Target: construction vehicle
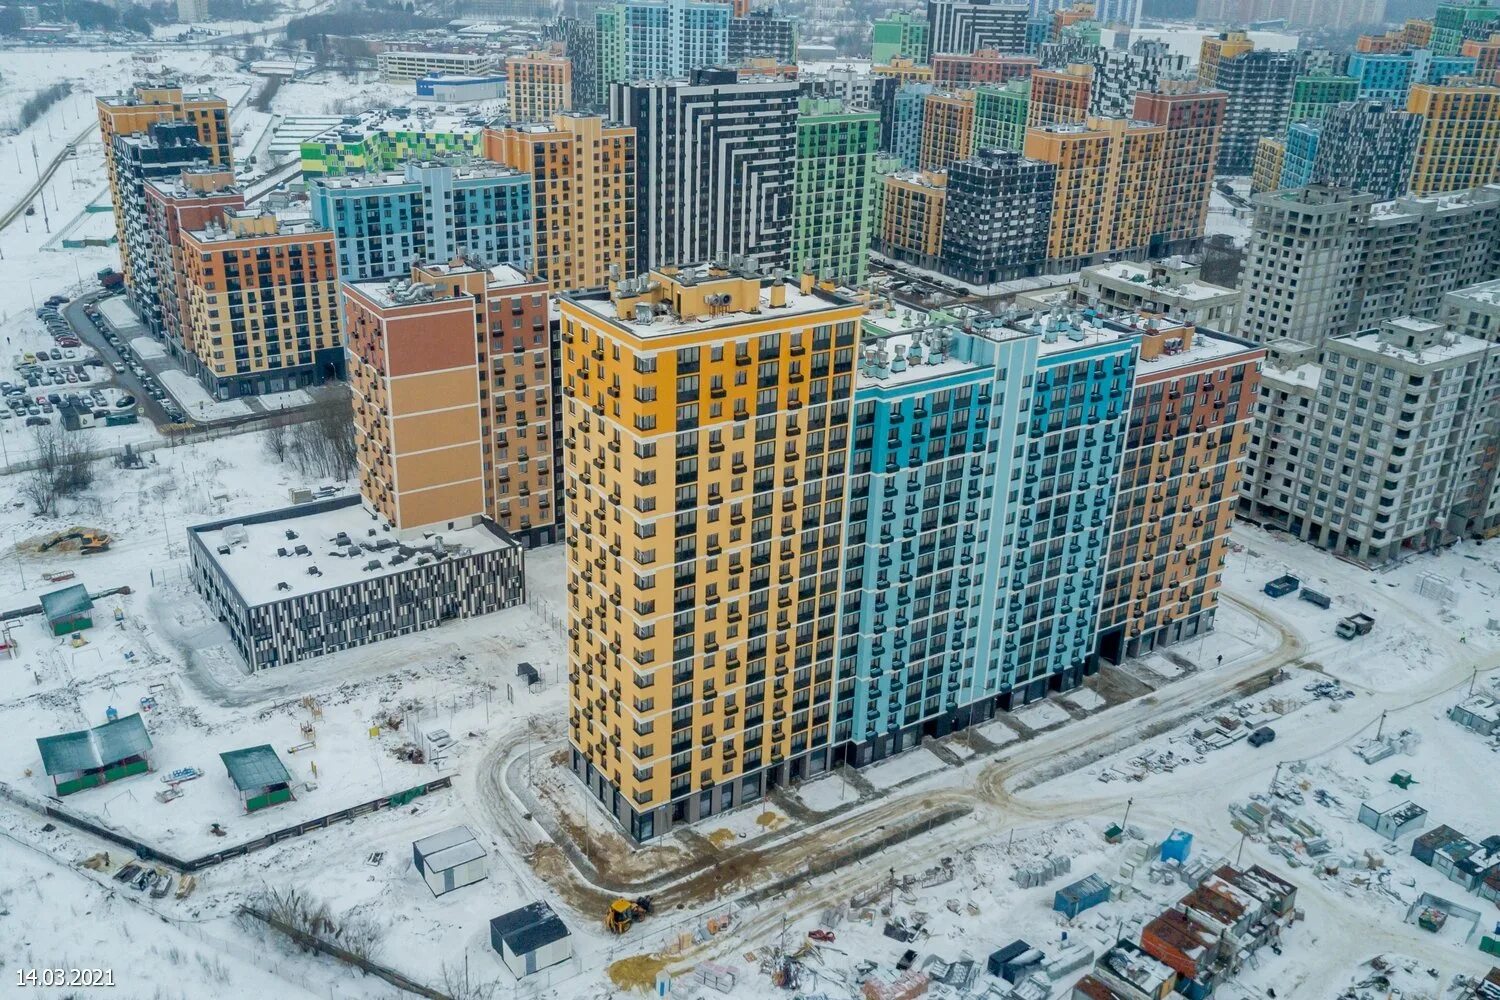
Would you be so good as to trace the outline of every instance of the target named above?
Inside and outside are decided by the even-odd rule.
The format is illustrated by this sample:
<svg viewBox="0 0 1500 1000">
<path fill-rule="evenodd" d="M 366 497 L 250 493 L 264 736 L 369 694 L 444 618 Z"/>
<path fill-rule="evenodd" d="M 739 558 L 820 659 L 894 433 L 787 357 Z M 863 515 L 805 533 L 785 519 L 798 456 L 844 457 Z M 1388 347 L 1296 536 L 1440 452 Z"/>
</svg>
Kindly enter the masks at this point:
<svg viewBox="0 0 1500 1000">
<path fill-rule="evenodd" d="M 108 551 L 112 542 L 111 536 L 107 532 L 90 530 L 84 531 L 75 530 L 58 534 L 44 542 L 40 547 L 41 551 L 47 551 L 64 542 L 76 540 L 79 544 L 79 551 L 83 554 L 87 554 Z"/>
<path fill-rule="evenodd" d="M 1374 618 L 1364 613 L 1358 613 L 1340 620 L 1336 628 L 1336 635 L 1342 639 L 1351 640 L 1358 636 L 1362 636 L 1370 633 L 1375 623 Z"/>
<path fill-rule="evenodd" d="M 605 926 L 610 933 L 618 935 L 625 933 L 636 923 L 643 919 L 652 912 L 653 907 L 651 897 L 640 897 L 633 901 L 622 898 L 616 899 L 610 906 L 605 918 Z"/>
</svg>

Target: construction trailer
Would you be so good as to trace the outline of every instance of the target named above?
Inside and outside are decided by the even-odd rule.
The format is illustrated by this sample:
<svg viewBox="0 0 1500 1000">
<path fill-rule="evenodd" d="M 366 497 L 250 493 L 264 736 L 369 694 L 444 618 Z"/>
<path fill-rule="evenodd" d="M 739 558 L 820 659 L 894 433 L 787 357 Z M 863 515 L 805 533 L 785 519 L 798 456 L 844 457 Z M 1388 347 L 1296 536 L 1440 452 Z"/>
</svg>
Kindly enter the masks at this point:
<svg viewBox="0 0 1500 1000">
<path fill-rule="evenodd" d="M 1448 713 L 1449 718 L 1465 728 L 1486 737 L 1493 736 L 1500 732 L 1500 703 L 1483 695 L 1473 695 L 1451 708 Z"/>
<path fill-rule="evenodd" d="M 54 780 L 55 794 L 63 796 L 149 771 L 152 743 L 139 713 L 112 720 L 98 727 L 37 739 L 45 773 Z"/>
<path fill-rule="evenodd" d="M 1413 857 L 1423 864 L 1429 867 L 1433 865 L 1437 851 L 1450 844 L 1466 840 L 1463 834 L 1446 824 L 1442 824 L 1418 836 L 1414 841 L 1410 852 Z"/>
<path fill-rule="evenodd" d="M 490 920 L 490 934 L 492 946 L 507 967 L 518 980 L 550 967 L 569 960 L 573 954 L 570 931 L 546 902 L 538 901 Z"/>
<path fill-rule="evenodd" d="M 412 843 L 413 863 L 435 897 L 456 889 L 481 881 L 487 877 L 486 852 L 473 836 L 466 826 L 458 826 Z"/>
<path fill-rule="evenodd" d="M 92 627 L 92 613 L 93 603 L 84 584 L 75 585 L 41 595 L 40 600 L 49 630 L 53 636 L 62 636 Z"/>
<path fill-rule="evenodd" d="M 1405 834 L 1419 829 L 1424 825 L 1427 811 L 1409 800 L 1396 796 L 1361 803 L 1358 821 L 1389 841 L 1395 841 Z"/>
<path fill-rule="evenodd" d="M 1053 909 L 1071 919 L 1086 910 L 1109 900 L 1111 893 L 1110 885 L 1095 873 L 1056 891 Z"/>
<path fill-rule="evenodd" d="M 268 743 L 258 746 L 221 753 L 220 757 L 243 802 L 247 813 L 292 800 L 291 777 L 273 748 Z"/>
</svg>

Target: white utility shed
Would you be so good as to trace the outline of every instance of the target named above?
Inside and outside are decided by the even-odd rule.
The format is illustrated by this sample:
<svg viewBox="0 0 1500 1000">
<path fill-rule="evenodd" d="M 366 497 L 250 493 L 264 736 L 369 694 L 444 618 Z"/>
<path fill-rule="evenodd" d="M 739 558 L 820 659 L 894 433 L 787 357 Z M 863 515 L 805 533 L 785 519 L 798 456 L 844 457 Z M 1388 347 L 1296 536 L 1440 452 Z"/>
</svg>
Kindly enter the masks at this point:
<svg viewBox="0 0 1500 1000">
<path fill-rule="evenodd" d="M 459 826 L 412 843 L 413 863 L 434 895 L 439 896 L 455 889 L 485 879 L 487 875 L 485 864 L 486 851 L 478 843 L 466 826 Z"/>
</svg>

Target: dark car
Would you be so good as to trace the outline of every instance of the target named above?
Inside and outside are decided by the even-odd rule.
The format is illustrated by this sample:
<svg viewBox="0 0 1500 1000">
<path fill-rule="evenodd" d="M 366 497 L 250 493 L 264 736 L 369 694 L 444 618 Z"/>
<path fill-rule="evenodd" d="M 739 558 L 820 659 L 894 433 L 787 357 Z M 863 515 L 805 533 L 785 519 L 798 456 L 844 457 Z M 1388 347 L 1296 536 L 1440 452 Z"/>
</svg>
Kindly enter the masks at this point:
<svg viewBox="0 0 1500 1000">
<path fill-rule="evenodd" d="M 1261 727 L 1253 732 L 1248 739 L 1249 744 L 1255 747 L 1259 747 L 1273 742 L 1276 736 L 1274 730 L 1269 727 Z"/>
<path fill-rule="evenodd" d="M 50 419 L 44 416 L 35 415 L 27 417 L 26 426 L 45 426 L 51 423 Z"/>
<path fill-rule="evenodd" d="M 56 294 L 45 300 L 45 304 L 54 307 L 65 303 L 69 301 L 69 297 L 61 294 Z"/>
</svg>

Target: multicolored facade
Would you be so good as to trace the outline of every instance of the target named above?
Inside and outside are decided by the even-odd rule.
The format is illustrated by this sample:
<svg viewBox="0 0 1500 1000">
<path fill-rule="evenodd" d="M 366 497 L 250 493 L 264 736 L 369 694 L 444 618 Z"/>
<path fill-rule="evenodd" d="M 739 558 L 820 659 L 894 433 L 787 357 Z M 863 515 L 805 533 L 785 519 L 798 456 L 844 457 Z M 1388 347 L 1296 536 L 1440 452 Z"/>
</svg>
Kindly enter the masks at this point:
<svg viewBox="0 0 1500 1000">
<path fill-rule="evenodd" d="M 1160 210 L 1165 172 L 1166 126 L 1124 119 L 1088 119 L 1086 123 L 1027 129 L 1025 156 L 1057 165 L 1057 179 L 1048 249 L 1048 258 L 1067 271 L 1100 262 L 1109 255 L 1140 256 L 1148 250 Z"/>
<path fill-rule="evenodd" d="M 304 176 L 340 176 L 352 173 L 398 171 L 409 160 L 439 160 L 456 156 L 477 158 L 481 155 L 484 126 L 481 121 L 419 112 L 396 113 L 370 110 L 301 143 L 301 165 Z"/>
<path fill-rule="evenodd" d="M 872 23 L 872 51 L 871 60 L 873 64 L 887 64 L 897 57 L 907 58 L 917 64 L 927 64 L 930 50 L 929 26 L 926 21 L 907 12 L 895 12 L 886 17 L 877 19 Z"/>
<path fill-rule="evenodd" d="M 556 541 L 558 461 L 553 409 L 554 351 L 549 327 L 547 286 L 507 266 L 476 266 L 457 259 L 448 264 L 430 263 L 413 266 L 409 280 L 345 282 L 343 301 L 361 492 L 366 505 L 399 531 L 442 525 L 466 526 L 479 516 L 489 517 L 526 546 Z"/>
<path fill-rule="evenodd" d="M 533 266 L 533 210 L 531 176 L 491 162 L 459 166 L 438 162 L 408 161 L 401 172 L 314 177 L 307 184 L 313 220 L 335 233 L 341 281 L 363 281 L 408 275 L 413 262 L 450 259 L 462 253 L 493 264 L 507 264 L 528 272 Z"/>
<path fill-rule="evenodd" d="M 1469 39 L 1464 41 L 1460 53 L 1462 57 L 1475 59 L 1473 74 L 1482 83 L 1493 85 L 1500 84 L 1500 31 L 1484 39 Z"/>
<path fill-rule="evenodd" d="M 1488 35 L 1492 27 L 1500 26 L 1500 9 L 1491 6 L 1488 0 L 1454 0 L 1438 4 L 1432 23 L 1431 47 L 1437 55 L 1451 55 L 1460 52 L 1463 40 Z"/>
<path fill-rule="evenodd" d="M 1088 117 L 1093 73 L 1092 67 L 1084 64 L 1073 64 L 1061 70 L 1038 70 L 1032 74 L 1027 123 L 1029 127 L 1041 127 L 1059 124 L 1079 124 Z"/>
<path fill-rule="evenodd" d="M 572 109 L 572 63 L 566 56 L 550 51 L 533 51 L 523 56 L 515 56 L 507 59 L 507 90 L 510 120 L 518 122 L 550 121 L 555 114 Z"/>
<path fill-rule="evenodd" d="M 1140 332 L 1141 346 L 1111 528 L 1111 541 L 1099 616 L 1099 654 L 1113 663 L 1198 634 L 1212 627 L 1243 466 L 1254 417 L 1264 350 L 1234 337 L 1144 314 L 1131 322 Z"/>
<path fill-rule="evenodd" d="M 976 152 L 992 148 L 1019 152 L 1023 147 L 1028 118 L 1028 110 L 1031 87 L 1029 80 L 1012 80 L 1002 87 L 982 86 L 975 90 L 974 131 L 973 148 Z"/>
<path fill-rule="evenodd" d="M 1354 77 L 1320 74 L 1297 77 L 1294 83 L 1289 119 L 1290 125 L 1303 121 L 1319 121 L 1324 117 L 1329 106 L 1342 102 L 1353 100 L 1359 95 L 1360 81 Z"/>
<path fill-rule="evenodd" d="M 227 212 L 244 209 L 244 193 L 236 186 L 232 171 L 219 167 L 200 167 L 185 170 L 175 178 L 160 178 L 147 181 L 143 189 L 143 208 L 146 231 L 150 233 L 149 254 L 158 292 L 160 329 L 154 331 L 177 358 L 195 357 L 195 334 L 187 315 L 188 295 L 181 236 L 184 232 L 203 229 Z M 153 329 L 150 318 L 142 312 L 149 329 Z"/>
<path fill-rule="evenodd" d="M 857 286 L 867 280 L 870 239 L 876 221 L 869 207 L 873 165 L 879 141 L 880 119 L 876 111 L 849 111 L 840 101 L 801 99 L 797 129 L 797 156 L 793 199 L 792 270 L 806 270 L 844 285 Z"/>
<path fill-rule="evenodd" d="M 534 270 L 554 291 L 603 287 L 612 267 L 623 273 L 633 273 L 635 246 L 630 237 L 636 223 L 636 129 L 611 123 L 596 115 L 569 113 L 555 116 L 549 124 L 512 124 L 487 129 L 484 138 L 485 157 L 523 172 L 530 180 L 532 192 Z"/>
<path fill-rule="evenodd" d="M 1410 193 L 1418 196 L 1456 191 L 1478 187 L 1500 180 L 1500 87 L 1486 86 L 1421 84 L 1411 88 L 1406 110 L 1422 117 L 1421 130 L 1417 139 L 1410 180 Z"/>
<path fill-rule="evenodd" d="M 943 170 L 957 160 L 965 158 L 971 154 L 974 130 L 975 91 L 937 92 L 928 95 L 925 101 L 921 150 L 918 159 L 920 169 L 927 171 Z"/>
<path fill-rule="evenodd" d="M 154 234 L 146 217 L 145 187 L 152 179 L 178 177 L 186 169 L 211 165 L 211 153 L 198 139 L 198 130 L 189 122 L 178 120 L 152 123 L 145 131 L 114 136 L 113 157 L 109 167 L 116 200 L 115 216 L 116 230 L 123 236 L 118 246 L 126 290 L 130 300 L 155 336 L 162 336 L 162 294 L 153 246 Z"/>
<path fill-rule="evenodd" d="M 345 363 L 339 326 L 337 265 L 333 233 L 308 221 L 281 221 L 273 212 L 225 211 L 222 222 L 181 234 L 183 274 L 187 288 L 185 324 L 192 332 L 195 374 L 209 391 L 220 399 L 300 388 L 343 376 Z"/>
<path fill-rule="evenodd" d="M 1477 61 L 1476 57 L 1454 55 L 1438 56 L 1428 49 L 1406 49 L 1392 53 L 1353 53 L 1349 59 L 1347 75 L 1358 81 L 1358 98 L 1384 101 L 1396 106 L 1405 106 L 1412 85 L 1423 83 L 1445 84 L 1453 77 L 1466 77 L 1474 74 Z"/>
<path fill-rule="evenodd" d="M 1200 245 L 1205 229 L 1214 175 L 1228 102 L 1225 92 L 1204 89 L 1194 81 L 1162 81 L 1158 91 L 1135 96 L 1132 118 L 1161 125 L 1165 127 L 1163 187 L 1151 241 L 1152 257 L 1190 252 Z"/>
<path fill-rule="evenodd" d="M 902 84 L 913 83 L 932 83 L 934 74 L 931 66 L 916 62 L 908 57 L 895 57 L 890 62 L 873 64 L 870 69 L 872 75 L 894 78 Z"/>
<path fill-rule="evenodd" d="M 932 58 L 933 82 L 936 86 L 951 89 L 970 88 L 980 84 L 1004 84 L 1011 80 L 1028 78 L 1040 65 L 1036 56 L 1000 52 L 994 49 L 981 49 L 971 54 L 949 53 L 935 54 Z"/>
<path fill-rule="evenodd" d="M 816 774 L 827 766 L 832 733 L 850 414 L 861 305 L 805 281 L 799 286 L 719 268 L 695 273 L 668 269 L 621 281 L 607 292 L 567 295 L 560 300 L 563 360 L 571 756 L 574 769 L 609 813 L 638 841 L 761 797 L 770 787 Z"/>
</svg>

